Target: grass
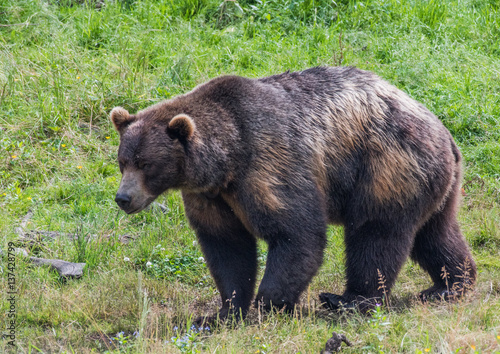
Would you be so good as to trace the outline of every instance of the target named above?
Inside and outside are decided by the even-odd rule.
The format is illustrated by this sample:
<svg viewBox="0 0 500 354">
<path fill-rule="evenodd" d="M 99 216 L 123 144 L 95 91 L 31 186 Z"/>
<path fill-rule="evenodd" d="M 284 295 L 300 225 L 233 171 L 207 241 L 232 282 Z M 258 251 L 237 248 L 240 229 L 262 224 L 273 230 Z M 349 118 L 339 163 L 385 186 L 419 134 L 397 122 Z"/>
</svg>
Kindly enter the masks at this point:
<svg viewBox="0 0 500 354">
<path fill-rule="evenodd" d="M 34 255 L 88 263 L 82 279 L 63 281 L 47 268 L 35 268 L 16 257 L 17 317 L 16 349 L 11 349 L 6 338 L 0 340 L 0 350 L 25 353 L 150 352 L 200 352 L 299 353 L 319 352 L 333 331 L 344 333 L 354 345 L 345 352 L 470 353 L 500 352 L 500 4 L 498 0 L 355 1 L 299 0 L 130 0 L 105 2 L 68 0 L 0 0 L 0 229 L 1 246 L 6 254 L 9 240 L 21 245 L 14 230 L 29 210 L 34 212 L 26 228 L 77 234 L 76 240 L 65 237 L 43 240 L 30 250 Z M 374 71 L 429 107 L 452 132 L 465 158 L 464 195 L 459 219 L 478 265 L 479 279 L 475 292 L 456 304 L 419 304 L 415 295 L 431 283 L 427 275 L 411 261 L 407 262 L 390 297 L 391 307 L 379 309 L 372 317 L 331 315 L 319 309 L 317 297 L 321 291 L 341 292 L 344 281 L 342 229 L 330 227 L 325 262 L 294 315 L 250 313 L 248 320 L 233 329 L 223 328 L 199 333 L 189 330 L 192 317 L 212 312 L 218 305 L 218 294 L 184 214 L 179 193 L 173 192 L 159 198 L 169 208 L 166 214 L 153 209 L 134 216 L 123 215 L 113 201 L 120 177 L 116 157 L 119 138 L 106 117 L 117 104 L 133 111 L 182 93 L 211 78 L 224 74 L 260 77 L 288 70 L 299 70 L 317 65 L 352 65 Z M 7 296 L 0 311 L 1 324 L 9 327 Z M 118 241 L 124 233 L 136 238 L 127 245 Z M 266 253 L 265 245 L 260 245 L 261 274 Z M 6 295 L 8 283 L 5 276 L 0 285 Z M 8 273 L 5 255 L 1 267 L 4 275 Z"/>
</svg>

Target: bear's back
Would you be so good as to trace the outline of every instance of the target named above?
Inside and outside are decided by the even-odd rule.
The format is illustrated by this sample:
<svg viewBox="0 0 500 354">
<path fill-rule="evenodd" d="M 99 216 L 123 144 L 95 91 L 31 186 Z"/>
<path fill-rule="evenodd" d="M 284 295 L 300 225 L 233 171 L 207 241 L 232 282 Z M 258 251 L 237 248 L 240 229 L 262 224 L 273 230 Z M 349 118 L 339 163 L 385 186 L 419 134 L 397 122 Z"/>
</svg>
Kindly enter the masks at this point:
<svg viewBox="0 0 500 354">
<path fill-rule="evenodd" d="M 205 144 L 213 146 L 231 156 L 223 160 L 231 164 L 265 194 L 271 195 L 285 184 L 303 184 L 313 180 L 325 196 L 332 209 L 340 209 L 335 200 L 328 200 L 330 195 L 345 195 L 339 199 L 345 201 L 356 191 L 376 203 L 400 203 L 428 190 L 434 176 L 449 174 L 445 166 L 455 165 L 454 144 L 448 131 L 430 111 L 401 91 L 372 73 L 350 67 L 325 68 L 317 67 L 300 72 L 286 73 L 259 79 L 251 79 L 234 76 L 219 77 L 199 86 L 189 93 L 163 104 L 178 111 L 192 116 Z"/>
<path fill-rule="evenodd" d="M 442 166 L 452 163 L 450 159 L 453 145 L 450 134 L 438 119 L 430 111 L 401 91 L 372 73 L 349 67 L 326 68 L 318 67 L 299 72 L 281 74 L 258 80 L 258 85 L 270 86 L 267 95 L 278 98 L 264 119 L 259 120 L 260 125 L 266 125 L 266 119 L 272 121 L 274 135 L 271 130 L 265 132 L 273 137 L 275 145 L 295 152 L 294 157 L 311 168 L 315 177 L 326 193 L 333 188 L 337 190 L 353 188 L 360 173 L 366 174 L 364 180 L 371 179 L 371 184 L 366 186 L 367 192 L 380 202 L 417 195 L 420 188 L 428 184 L 428 175 L 439 173 Z M 447 161 L 439 161 L 439 155 L 446 156 Z"/>
</svg>

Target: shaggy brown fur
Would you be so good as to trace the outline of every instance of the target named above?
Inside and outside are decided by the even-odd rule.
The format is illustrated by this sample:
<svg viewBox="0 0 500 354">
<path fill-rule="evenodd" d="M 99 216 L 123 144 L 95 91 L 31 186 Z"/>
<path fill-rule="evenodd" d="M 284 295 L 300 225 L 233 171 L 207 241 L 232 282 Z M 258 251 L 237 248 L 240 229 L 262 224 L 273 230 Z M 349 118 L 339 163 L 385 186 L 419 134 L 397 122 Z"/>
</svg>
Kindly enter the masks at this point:
<svg viewBox="0 0 500 354">
<path fill-rule="evenodd" d="M 269 245 L 266 270 L 256 298 L 267 308 L 272 305 L 292 309 L 322 263 L 327 223 L 343 224 L 345 228 L 347 283 L 343 296 L 323 294 L 322 298 L 330 307 L 378 301 L 382 295 L 378 282 L 378 271 L 386 278 L 386 291 L 391 289 L 405 260 L 410 256 L 430 274 L 434 284 L 421 297 L 449 296 L 451 283 L 460 291 L 474 283 L 476 275 L 475 265 L 455 218 L 460 195 L 461 157 L 451 135 L 436 117 L 423 106 L 375 75 L 352 67 L 318 68 L 253 80 L 234 76 L 221 77 L 199 86 L 189 93 L 155 105 L 132 115 L 120 107 L 111 111 L 111 119 L 122 137 L 118 157 L 123 178 L 115 200 L 127 214 L 140 211 L 159 195 L 169 189 L 181 189 L 187 216 L 196 232 L 209 267 L 223 300 L 222 318 L 230 312 L 229 300 L 235 310 L 245 315 L 253 298 L 257 266 L 256 238 L 263 238 Z M 460 267 L 469 261 L 470 277 L 464 281 Z M 450 276 L 446 283 L 440 276 L 444 266 Z"/>
</svg>

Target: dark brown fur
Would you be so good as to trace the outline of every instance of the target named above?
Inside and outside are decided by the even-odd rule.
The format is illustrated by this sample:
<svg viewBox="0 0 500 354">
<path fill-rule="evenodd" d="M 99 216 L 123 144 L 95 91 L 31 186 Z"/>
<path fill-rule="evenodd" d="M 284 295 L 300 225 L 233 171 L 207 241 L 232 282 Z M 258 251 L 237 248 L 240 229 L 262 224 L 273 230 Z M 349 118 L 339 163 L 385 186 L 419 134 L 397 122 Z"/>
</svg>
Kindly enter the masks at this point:
<svg viewBox="0 0 500 354">
<path fill-rule="evenodd" d="M 186 94 L 158 104 L 132 115 L 120 108 L 114 109 L 110 117 L 122 137 L 118 156 L 124 176 L 116 200 L 126 212 L 138 212 L 160 194 L 169 189 L 182 189 L 187 217 L 196 232 L 209 267 L 223 299 L 222 317 L 229 313 L 229 299 L 235 309 L 245 314 L 253 297 L 257 265 L 256 238 L 263 238 L 269 245 L 266 270 L 256 298 L 265 305 L 292 308 L 322 263 L 327 223 L 343 224 L 345 228 L 347 282 L 344 294 L 335 298 L 340 302 L 355 303 L 368 298 L 377 301 L 381 298 L 378 271 L 385 277 L 387 292 L 391 289 L 404 261 L 410 256 L 429 272 L 435 285 L 422 294 L 427 297 L 450 294 L 440 271 L 444 266 L 449 274 L 448 285 L 456 283 L 460 290 L 474 283 L 476 275 L 475 265 L 455 218 L 460 192 L 461 170 L 460 154 L 450 134 L 437 118 L 423 106 L 375 75 L 352 67 L 334 68 L 318 68 L 257 79 L 228 76 L 215 79 Z M 470 263 L 470 279 L 464 281 L 459 266 Z"/>
</svg>

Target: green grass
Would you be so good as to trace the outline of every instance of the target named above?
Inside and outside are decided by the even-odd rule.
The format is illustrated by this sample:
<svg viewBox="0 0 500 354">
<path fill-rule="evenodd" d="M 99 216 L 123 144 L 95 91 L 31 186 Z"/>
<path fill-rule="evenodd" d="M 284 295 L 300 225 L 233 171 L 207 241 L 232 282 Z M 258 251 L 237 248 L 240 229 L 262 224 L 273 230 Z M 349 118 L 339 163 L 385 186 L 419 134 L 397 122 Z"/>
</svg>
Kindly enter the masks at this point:
<svg viewBox="0 0 500 354">
<path fill-rule="evenodd" d="M 76 241 L 65 237 L 40 241 L 31 248 L 34 255 L 88 263 L 82 279 L 63 281 L 47 268 L 34 268 L 18 257 L 15 270 L 17 285 L 17 349 L 10 349 L 5 338 L 0 340 L 0 350 L 25 353 L 148 352 L 197 352 L 302 353 L 319 352 L 333 331 L 345 333 L 354 345 L 345 352 L 470 353 L 500 352 L 500 4 L 499 0 L 429 1 L 267 0 L 140 0 L 108 1 L 97 9 L 94 1 L 58 0 L 0 0 L 0 25 L 0 51 L 0 239 L 5 254 L 8 241 L 19 241 L 14 229 L 30 209 L 34 214 L 26 228 L 78 234 Z M 131 217 L 119 211 L 113 200 L 121 176 L 115 159 L 119 138 L 108 120 L 109 111 L 117 104 L 133 111 L 193 89 L 195 85 L 225 73 L 260 77 L 288 70 L 299 70 L 318 65 L 353 65 L 375 72 L 429 107 L 449 128 L 460 147 L 465 161 L 464 194 L 459 220 L 478 264 L 479 278 L 475 292 L 457 304 L 419 304 L 415 295 L 430 284 L 430 278 L 413 262 L 406 263 L 390 299 L 390 307 L 381 310 L 372 317 L 331 315 L 318 308 L 317 297 L 321 291 L 341 292 L 344 281 L 342 229 L 331 227 L 325 261 L 294 315 L 250 313 L 248 320 L 234 328 L 219 328 L 212 333 L 187 331 L 193 317 L 209 313 L 218 307 L 218 294 L 184 214 L 179 193 L 173 192 L 159 199 L 170 208 L 166 215 L 153 209 Z M 0 314 L 2 329 L 7 327 L 9 304 L 5 295 Z M 124 233 L 137 238 L 126 246 L 117 239 Z M 7 276 L 0 283 L 2 294 L 7 292 Z M 261 272 L 267 248 L 261 244 Z M 8 273 L 5 255 L 1 264 L 4 276 Z"/>
</svg>

